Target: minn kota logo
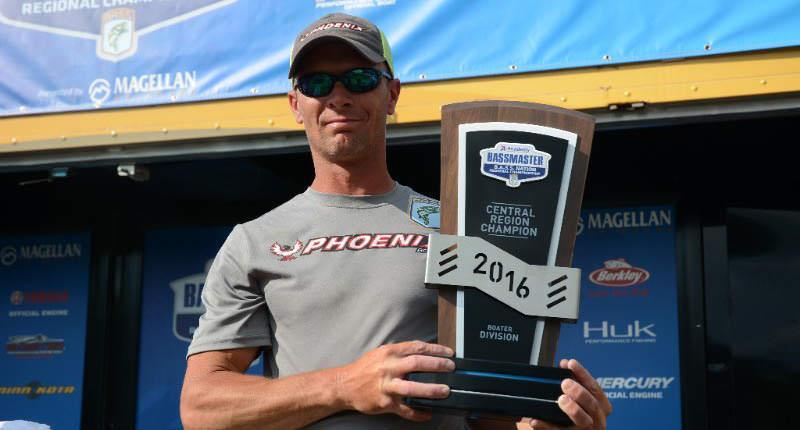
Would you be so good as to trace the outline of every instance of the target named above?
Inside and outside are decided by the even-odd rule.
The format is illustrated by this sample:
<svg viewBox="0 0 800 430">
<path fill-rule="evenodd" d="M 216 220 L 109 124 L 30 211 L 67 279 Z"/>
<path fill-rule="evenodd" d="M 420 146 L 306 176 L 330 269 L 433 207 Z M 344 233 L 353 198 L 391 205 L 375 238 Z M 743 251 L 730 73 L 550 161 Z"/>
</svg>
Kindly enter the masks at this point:
<svg viewBox="0 0 800 430">
<path fill-rule="evenodd" d="M 152 1 L 134 0 L 80 0 L 35 1 L 25 0 L 1 0 L 0 5 L 0 23 L 25 29 L 29 31 L 40 31 L 61 36 L 92 40 L 96 42 L 96 56 L 107 61 L 117 62 L 134 55 L 138 48 L 138 38 L 150 33 L 232 4 L 237 0 Z"/>
</svg>

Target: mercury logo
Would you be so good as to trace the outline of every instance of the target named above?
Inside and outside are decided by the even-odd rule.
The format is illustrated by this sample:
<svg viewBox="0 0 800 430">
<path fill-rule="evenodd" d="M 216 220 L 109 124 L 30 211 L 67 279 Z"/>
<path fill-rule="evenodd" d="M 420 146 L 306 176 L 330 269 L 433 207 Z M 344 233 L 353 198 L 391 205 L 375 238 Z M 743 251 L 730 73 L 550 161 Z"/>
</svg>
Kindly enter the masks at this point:
<svg viewBox="0 0 800 430">
<path fill-rule="evenodd" d="M 12 265 L 16 262 L 17 258 L 17 253 L 15 248 L 11 246 L 5 246 L 0 251 L 0 261 L 3 265 L 8 266 Z"/>
<path fill-rule="evenodd" d="M 97 105 L 101 105 L 110 97 L 111 93 L 111 87 L 110 83 L 106 79 L 98 78 L 93 81 L 90 85 L 89 90 L 89 95 L 92 101 Z"/>
</svg>

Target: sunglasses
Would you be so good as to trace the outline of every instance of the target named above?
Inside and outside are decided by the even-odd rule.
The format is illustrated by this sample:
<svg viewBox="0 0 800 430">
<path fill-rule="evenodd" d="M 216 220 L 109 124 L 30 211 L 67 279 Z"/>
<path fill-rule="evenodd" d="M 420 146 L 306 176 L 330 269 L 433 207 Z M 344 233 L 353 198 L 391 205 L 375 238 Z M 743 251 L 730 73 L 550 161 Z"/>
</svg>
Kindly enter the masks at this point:
<svg viewBox="0 0 800 430">
<path fill-rule="evenodd" d="M 388 72 L 371 68 L 354 68 L 338 76 L 321 72 L 311 73 L 298 77 L 295 84 L 295 88 L 308 97 L 324 97 L 331 93 L 336 82 L 341 82 L 347 90 L 353 93 L 363 93 L 368 92 L 376 88 L 379 84 L 382 76 L 390 80 L 394 79 Z"/>
</svg>

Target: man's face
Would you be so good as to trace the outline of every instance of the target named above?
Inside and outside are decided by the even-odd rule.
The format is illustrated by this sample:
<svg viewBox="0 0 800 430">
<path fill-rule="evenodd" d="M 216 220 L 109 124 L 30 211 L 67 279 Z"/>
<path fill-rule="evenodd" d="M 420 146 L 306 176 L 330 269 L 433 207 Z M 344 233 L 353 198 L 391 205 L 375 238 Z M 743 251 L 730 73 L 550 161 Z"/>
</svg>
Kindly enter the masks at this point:
<svg viewBox="0 0 800 430">
<path fill-rule="evenodd" d="M 328 161 L 339 164 L 356 162 L 385 154 L 385 146 L 386 116 L 394 113 L 400 89 L 399 81 L 381 78 L 381 83 L 374 90 L 364 93 L 350 93 L 340 81 L 336 83 L 331 93 L 325 96 L 316 98 L 303 95 L 299 90 L 292 90 L 289 94 L 290 106 L 297 122 L 304 125 L 312 152 Z M 356 67 L 371 67 L 381 70 L 387 70 L 384 64 L 375 65 L 345 44 L 337 42 L 320 44 L 305 55 L 297 70 L 297 77 L 314 72 L 323 72 L 338 75 Z"/>
</svg>

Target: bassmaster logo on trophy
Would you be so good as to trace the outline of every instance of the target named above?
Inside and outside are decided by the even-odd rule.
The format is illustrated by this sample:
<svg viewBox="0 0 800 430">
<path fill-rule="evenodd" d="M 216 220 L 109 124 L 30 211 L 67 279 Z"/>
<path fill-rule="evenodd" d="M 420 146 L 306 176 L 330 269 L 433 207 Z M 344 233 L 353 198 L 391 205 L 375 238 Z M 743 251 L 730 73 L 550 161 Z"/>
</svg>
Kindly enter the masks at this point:
<svg viewBox="0 0 800 430">
<path fill-rule="evenodd" d="M 101 37 L 97 39 L 97 45 L 96 52 L 98 57 L 110 61 L 118 61 L 131 56 L 137 51 L 137 35 L 135 29 L 135 10 L 128 8 L 118 8 L 107 11 L 102 14 L 101 23 Z"/>
</svg>

